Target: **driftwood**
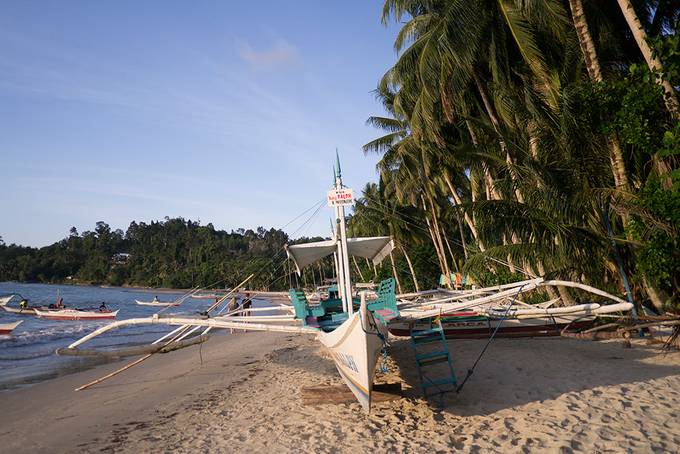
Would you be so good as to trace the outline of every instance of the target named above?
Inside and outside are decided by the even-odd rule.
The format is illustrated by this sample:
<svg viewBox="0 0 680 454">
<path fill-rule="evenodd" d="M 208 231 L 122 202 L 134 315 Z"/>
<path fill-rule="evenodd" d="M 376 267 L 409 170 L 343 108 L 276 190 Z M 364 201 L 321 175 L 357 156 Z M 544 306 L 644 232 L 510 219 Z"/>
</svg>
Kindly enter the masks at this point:
<svg viewBox="0 0 680 454">
<path fill-rule="evenodd" d="M 575 339 L 586 340 L 602 340 L 620 338 L 625 337 L 624 333 L 617 331 L 597 331 L 595 332 L 582 333 L 564 332 L 560 333 L 561 337 L 571 338 Z"/>
<path fill-rule="evenodd" d="M 616 323 L 610 323 L 602 325 L 583 331 L 582 334 L 587 334 L 596 332 L 611 328 L 619 327 L 622 325 L 619 323 L 614 322 Z"/>
<path fill-rule="evenodd" d="M 339 404 L 355 402 L 356 399 L 350 390 L 346 385 L 340 385 L 330 386 L 325 386 L 305 387 L 301 389 L 302 405 Z M 397 382 L 398 383 L 374 384 L 371 399 L 372 402 L 382 402 L 400 399 L 402 395 L 401 383 Z"/>
<path fill-rule="evenodd" d="M 166 344 L 146 345 L 110 351 L 88 349 L 70 348 L 63 348 L 57 349 L 56 354 L 63 356 L 91 356 L 113 358 L 120 358 L 132 356 L 136 356 L 145 354 L 166 353 L 204 342 L 209 339 L 209 335 L 201 335 L 187 340 Z"/>
<path fill-rule="evenodd" d="M 620 338 L 624 338 L 628 340 L 631 336 L 631 332 L 648 328 L 665 326 L 668 327 L 674 327 L 674 330 L 678 330 L 680 326 L 680 319 L 676 318 L 660 317 L 649 317 L 641 323 L 623 325 L 620 323 L 611 323 L 599 326 L 579 333 L 567 332 L 564 330 L 559 334 L 563 337 L 584 340 L 602 340 Z M 665 342 L 665 348 L 672 348 L 676 340 L 669 340 Z M 614 327 L 618 328 L 614 331 L 602 331 Z M 647 343 L 657 343 L 650 339 Z"/>
</svg>

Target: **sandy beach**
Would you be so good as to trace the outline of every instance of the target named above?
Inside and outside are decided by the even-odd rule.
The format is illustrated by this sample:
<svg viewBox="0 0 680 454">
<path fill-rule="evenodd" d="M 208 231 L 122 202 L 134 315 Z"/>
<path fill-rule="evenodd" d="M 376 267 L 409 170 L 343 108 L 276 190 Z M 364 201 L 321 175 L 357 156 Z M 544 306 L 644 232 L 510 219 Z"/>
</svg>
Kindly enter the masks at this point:
<svg viewBox="0 0 680 454">
<path fill-rule="evenodd" d="M 341 383 L 333 364 L 313 339 L 269 332 L 214 336 L 208 343 L 169 354 L 154 356 L 144 363 L 89 390 L 75 393 L 72 389 L 119 367 L 121 363 L 110 364 L 0 395 L 0 444 L 5 452 L 338 452 L 449 452 L 456 448 L 471 452 L 677 452 L 680 447 L 680 352 L 662 353 L 640 341 L 625 349 L 619 341 L 595 342 L 566 339 L 495 339 L 461 394 L 449 394 L 444 401 L 421 399 L 408 341 L 393 341 L 388 373 L 379 375 L 376 383 L 402 381 L 404 398 L 374 405 L 370 416 L 363 413 L 358 403 L 304 406 L 299 393 L 303 386 Z M 484 345 L 484 340 L 450 341 L 458 377 L 462 377 Z"/>
</svg>

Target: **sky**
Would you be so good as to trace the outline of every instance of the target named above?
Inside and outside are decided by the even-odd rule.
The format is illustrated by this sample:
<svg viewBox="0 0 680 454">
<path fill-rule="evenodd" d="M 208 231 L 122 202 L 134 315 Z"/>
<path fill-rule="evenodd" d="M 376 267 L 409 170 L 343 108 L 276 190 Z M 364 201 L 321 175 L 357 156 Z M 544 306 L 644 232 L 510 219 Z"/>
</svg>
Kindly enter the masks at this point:
<svg viewBox="0 0 680 454">
<path fill-rule="evenodd" d="M 336 147 L 341 159 L 344 183 L 359 194 L 366 182 L 377 181 L 376 156 L 364 156 L 361 146 L 381 133 L 364 123 L 369 116 L 384 114 L 372 91 L 396 58 L 393 46 L 397 25 L 386 27 L 380 23 L 381 0 L 236 2 L 214 1 L 25 1 L 3 2 L 0 10 L 0 235 L 7 244 L 45 246 L 66 237 L 72 225 L 80 232 L 94 229 L 97 220 L 125 230 L 132 220 L 146 222 L 179 216 L 227 230 L 242 228 L 283 228 L 292 236 L 328 235 L 332 210 L 324 205 L 313 220 L 300 228 L 307 215 L 289 224 L 293 218 L 322 201 L 331 185 Z"/>
</svg>

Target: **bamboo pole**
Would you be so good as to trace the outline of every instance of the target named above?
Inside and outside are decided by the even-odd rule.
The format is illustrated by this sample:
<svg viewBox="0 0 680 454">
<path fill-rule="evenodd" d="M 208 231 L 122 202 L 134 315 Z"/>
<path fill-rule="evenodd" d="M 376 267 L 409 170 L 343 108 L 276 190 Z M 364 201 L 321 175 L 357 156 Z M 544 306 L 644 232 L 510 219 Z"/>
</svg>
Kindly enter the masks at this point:
<svg viewBox="0 0 680 454">
<path fill-rule="evenodd" d="M 144 361 L 157 352 L 152 352 L 107 375 L 87 384 L 75 389 L 76 392 L 90 387 L 116 375 Z M 206 314 L 211 311 L 224 301 L 239 288 L 247 283 L 254 275 L 252 272 L 247 278 L 207 309 Z M 191 326 L 195 326 L 197 325 L 183 324 L 179 330 L 174 330 L 173 333 L 177 332 L 177 334 L 170 340 L 164 344 L 162 348 L 165 347 L 174 342 L 185 338 L 184 334 Z M 203 332 L 204 336 L 209 331 L 210 327 Z M 74 344 L 70 344 L 69 348 L 73 348 Z M 156 314 L 155 319 L 158 319 L 158 314 Z M 190 292 L 188 296 L 194 292 Z M 163 337 L 167 338 L 167 335 Z"/>
<path fill-rule="evenodd" d="M 79 387 L 74 390 L 76 391 L 80 391 L 88 388 L 94 385 L 102 382 L 142 362 L 152 356 L 156 352 L 152 352 L 147 354 L 120 368 L 106 375 L 88 383 Z M 164 347 L 175 341 L 184 331 L 180 331 L 177 335 L 163 345 Z"/>
</svg>

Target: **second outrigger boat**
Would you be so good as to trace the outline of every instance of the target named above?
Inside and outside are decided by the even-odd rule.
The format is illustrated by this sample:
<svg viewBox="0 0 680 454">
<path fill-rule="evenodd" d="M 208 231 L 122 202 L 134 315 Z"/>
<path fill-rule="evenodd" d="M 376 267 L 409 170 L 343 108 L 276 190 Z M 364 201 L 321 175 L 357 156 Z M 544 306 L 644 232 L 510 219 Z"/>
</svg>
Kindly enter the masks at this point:
<svg viewBox="0 0 680 454">
<path fill-rule="evenodd" d="M 214 328 L 283 332 L 314 335 L 330 352 L 339 374 L 365 410 L 370 410 L 376 366 L 381 349 L 385 348 L 389 330 L 401 335 L 400 329 L 446 314 L 466 314 L 472 311 L 490 317 L 519 319 L 530 314 L 520 312 L 527 309 L 538 310 L 540 317 L 553 317 L 565 308 L 523 307 L 515 304 L 519 294 L 548 286 L 575 287 L 616 303 L 612 305 L 591 304 L 573 308 L 559 316 L 593 317 L 599 314 L 629 311 L 633 304 L 585 284 L 537 278 L 515 283 L 463 292 L 433 290 L 397 297 L 393 278 L 381 282 L 376 291 L 377 299 L 368 300 L 363 290 L 356 299 L 350 277 L 349 256 L 365 257 L 378 265 L 395 247 L 390 237 L 347 238 L 344 207 L 353 203 L 352 191 L 342 185 L 339 161 L 335 169 L 335 185 L 328 193 L 328 204 L 335 209 L 336 224 L 333 239 L 324 241 L 286 246 L 286 251 L 298 270 L 328 256 L 333 255 L 338 282 L 337 293 L 312 306 L 302 291 L 291 288 L 289 295 L 294 313 L 290 314 L 290 306 L 283 305 L 272 308 L 241 309 L 209 318 L 197 318 L 154 315 L 150 317 L 117 321 L 98 329 L 70 345 L 68 349 L 75 349 L 95 337 L 115 328 L 140 324 L 165 324 L 179 327 L 157 341 L 180 341 L 200 327 L 204 327 L 203 334 Z M 244 316 L 246 311 L 271 311 L 277 309 L 286 312 L 282 315 Z M 228 294 L 214 304 L 211 309 L 226 301 Z"/>
<path fill-rule="evenodd" d="M 54 320 L 103 320 L 116 318 L 118 310 L 113 311 L 106 309 L 85 309 L 63 308 L 58 309 L 33 309 L 39 318 Z"/>
</svg>

